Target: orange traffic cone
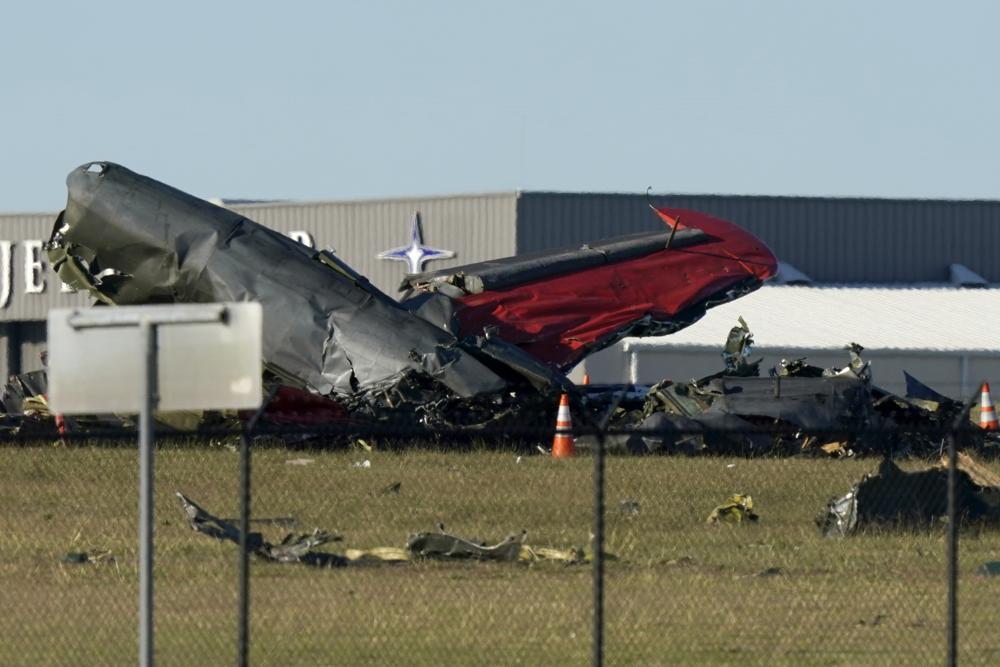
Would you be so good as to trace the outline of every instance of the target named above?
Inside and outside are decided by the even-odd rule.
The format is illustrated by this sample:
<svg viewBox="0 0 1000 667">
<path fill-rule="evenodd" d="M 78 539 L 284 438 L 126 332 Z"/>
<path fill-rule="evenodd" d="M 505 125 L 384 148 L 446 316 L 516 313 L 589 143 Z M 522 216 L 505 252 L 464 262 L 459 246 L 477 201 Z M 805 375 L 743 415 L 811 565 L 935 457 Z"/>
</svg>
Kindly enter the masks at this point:
<svg viewBox="0 0 1000 667">
<path fill-rule="evenodd" d="M 991 397 L 988 383 L 984 382 L 981 387 L 980 410 L 980 420 L 979 424 L 982 429 L 991 430 L 996 430 L 1000 429 L 994 404 Z"/>
<path fill-rule="evenodd" d="M 556 430 L 553 441 L 552 450 L 552 456 L 555 458 L 565 458 L 575 456 L 575 444 L 574 439 L 571 433 L 572 429 L 572 421 L 569 409 L 569 404 L 568 395 L 563 393 L 560 400 L 556 421 Z"/>
<path fill-rule="evenodd" d="M 584 373 L 582 381 L 582 385 L 586 386 L 590 384 L 590 378 L 589 374 Z"/>
</svg>

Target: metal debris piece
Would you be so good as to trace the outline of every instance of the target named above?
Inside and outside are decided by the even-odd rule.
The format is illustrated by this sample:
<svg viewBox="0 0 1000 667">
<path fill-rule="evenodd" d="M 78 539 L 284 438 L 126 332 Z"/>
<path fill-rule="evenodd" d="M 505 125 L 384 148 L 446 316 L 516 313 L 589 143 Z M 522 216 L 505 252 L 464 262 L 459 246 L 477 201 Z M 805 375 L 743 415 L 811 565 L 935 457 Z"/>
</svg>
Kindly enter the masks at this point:
<svg viewBox="0 0 1000 667">
<path fill-rule="evenodd" d="M 401 482 L 397 481 L 388 485 L 381 490 L 382 495 L 398 495 L 401 490 Z"/>
<path fill-rule="evenodd" d="M 724 523 L 729 524 L 741 524 L 745 522 L 756 522 L 760 518 L 753 510 L 753 501 L 751 495 L 734 494 L 724 503 L 712 510 L 706 522 L 710 524 Z"/>
<path fill-rule="evenodd" d="M 825 512 L 817 521 L 824 536 L 829 537 L 842 537 L 854 532 L 857 526 L 858 515 L 857 510 L 857 497 L 858 487 L 854 486 L 847 494 L 839 498 L 834 498 L 829 501 Z"/>
<path fill-rule="evenodd" d="M 0 409 L 5 413 L 15 415 L 23 414 L 30 408 L 24 404 L 28 398 L 43 396 L 47 393 L 47 375 L 44 369 L 16 375 L 11 375 L 0 396 Z"/>
<path fill-rule="evenodd" d="M 748 325 L 742 316 L 738 316 L 738 325 L 731 329 L 727 338 L 722 355 L 725 366 L 725 374 L 731 376 L 758 376 L 761 359 L 749 363 L 749 357 L 752 353 L 753 342 L 753 335 Z"/>
<path fill-rule="evenodd" d="M 521 548 L 527 535 L 526 531 L 511 534 L 506 538 L 493 545 L 466 539 L 442 532 L 433 533 L 419 533 L 409 537 L 406 547 L 414 556 L 424 558 L 469 559 L 511 561 L 519 561 Z"/>
<path fill-rule="evenodd" d="M 948 466 L 946 457 L 937 464 L 917 471 L 904 471 L 889 459 L 883 459 L 875 473 L 866 476 L 844 496 L 830 500 L 825 511 L 816 520 L 824 536 L 841 537 L 857 533 L 874 526 L 911 529 L 932 527 L 947 521 L 947 486 Z M 978 462 L 969 454 L 960 451 L 958 455 L 957 482 L 958 516 L 961 522 L 988 525 L 1000 525 L 1000 476 Z"/>
<path fill-rule="evenodd" d="M 445 533 L 443 524 L 438 524 L 438 533 L 422 533 L 411 536 L 407 544 L 407 549 L 414 558 L 489 560 L 531 563 L 542 561 L 549 561 L 567 564 L 576 564 L 588 562 L 590 557 L 586 550 L 580 547 L 561 548 L 531 546 L 526 544 L 527 532 L 523 530 L 519 533 L 512 533 L 506 538 L 491 546 L 479 541 L 466 539 Z M 606 554 L 607 558 L 614 560 L 614 554 Z"/>
<path fill-rule="evenodd" d="M 342 540 L 341 536 L 317 529 L 310 533 L 297 535 L 289 533 L 279 544 L 273 544 L 263 539 L 262 533 L 252 532 L 247 534 L 247 546 L 250 551 L 263 559 L 281 563 L 298 562 L 321 567 L 341 566 L 347 563 L 342 557 L 331 553 L 314 551 L 316 548 L 329 542 Z M 238 545 L 240 541 L 240 531 L 233 521 L 216 517 L 185 496 L 180 492 L 176 492 L 191 527 L 195 531 L 223 541 L 231 541 Z"/>
<path fill-rule="evenodd" d="M 264 542 L 257 553 L 277 562 L 297 562 L 311 556 L 315 558 L 319 555 L 312 553 L 315 548 L 332 541 L 340 541 L 341 537 L 316 528 L 310 533 L 296 535 L 291 533 L 287 534 L 279 544 L 274 545 Z"/>
</svg>

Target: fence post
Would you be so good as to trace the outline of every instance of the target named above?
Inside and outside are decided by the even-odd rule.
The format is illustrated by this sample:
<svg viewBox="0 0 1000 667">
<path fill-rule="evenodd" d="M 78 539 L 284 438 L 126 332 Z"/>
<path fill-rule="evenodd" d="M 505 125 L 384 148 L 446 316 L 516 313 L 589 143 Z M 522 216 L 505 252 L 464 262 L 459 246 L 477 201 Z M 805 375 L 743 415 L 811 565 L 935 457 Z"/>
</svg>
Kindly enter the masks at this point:
<svg viewBox="0 0 1000 667">
<path fill-rule="evenodd" d="M 140 405 L 139 420 L 139 617 L 139 666 L 144 667 L 154 667 L 154 584 L 153 580 L 154 484 L 154 450 L 155 438 L 154 415 L 159 401 L 158 392 L 158 352 L 157 325 L 146 318 L 138 324 L 144 347 L 143 381 L 142 388 L 144 395 Z"/>
<path fill-rule="evenodd" d="M 244 667 L 248 666 L 249 634 L 249 537 L 251 480 L 251 460 L 250 441 L 259 421 L 277 392 L 279 385 L 273 385 L 267 392 L 262 401 L 260 406 L 241 429 L 240 448 L 240 527 L 238 589 L 238 626 L 237 667 Z"/>
<path fill-rule="evenodd" d="M 603 666 L 604 598 L 604 545 L 605 493 L 605 431 L 603 423 L 597 433 L 597 444 L 594 454 L 594 469 L 593 474 L 594 482 L 593 551 L 593 636 L 592 663 L 594 667 Z"/>
<path fill-rule="evenodd" d="M 251 458 L 248 429 L 244 428 L 241 433 L 240 454 L 240 533 L 239 556 L 238 593 L 238 634 L 237 667 L 248 667 L 248 639 L 249 593 L 249 561 L 248 545 L 250 506 L 250 484 Z"/>
<path fill-rule="evenodd" d="M 958 582 L 958 537 L 959 533 L 957 503 L 957 466 L 956 437 L 954 431 L 949 434 L 948 451 L 947 500 L 948 525 L 947 570 L 948 583 L 947 606 L 947 666 L 953 667 L 957 666 L 958 608 L 957 596 Z"/>
</svg>

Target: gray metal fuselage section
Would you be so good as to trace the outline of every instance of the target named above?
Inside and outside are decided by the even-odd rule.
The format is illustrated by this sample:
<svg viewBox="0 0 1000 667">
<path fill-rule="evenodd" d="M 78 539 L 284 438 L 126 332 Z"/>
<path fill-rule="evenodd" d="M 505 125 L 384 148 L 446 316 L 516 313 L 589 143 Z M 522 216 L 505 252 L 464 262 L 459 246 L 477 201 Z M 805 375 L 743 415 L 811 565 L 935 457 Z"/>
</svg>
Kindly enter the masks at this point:
<svg viewBox="0 0 1000 667">
<path fill-rule="evenodd" d="M 240 215 L 112 163 L 93 163 L 76 168 L 67 178 L 69 194 L 66 208 L 57 219 L 48 247 L 50 260 L 64 282 L 91 292 L 98 300 L 117 305 L 168 302 L 260 301 L 263 309 L 263 354 L 266 367 L 288 380 L 323 395 L 349 395 L 390 389 L 409 373 L 422 373 L 442 383 L 459 396 L 466 397 L 501 389 L 506 382 L 460 347 L 453 335 L 404 309 L 336 259 L 313 250 Z"/>
</svg>

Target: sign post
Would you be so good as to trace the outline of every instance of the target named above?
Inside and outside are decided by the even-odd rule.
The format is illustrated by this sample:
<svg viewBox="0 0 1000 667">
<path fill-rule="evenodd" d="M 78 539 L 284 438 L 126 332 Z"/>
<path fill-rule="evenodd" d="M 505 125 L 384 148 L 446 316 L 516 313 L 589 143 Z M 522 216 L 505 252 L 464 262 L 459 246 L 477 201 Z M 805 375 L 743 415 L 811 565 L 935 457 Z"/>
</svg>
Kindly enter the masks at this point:
<svg viewBox="0 0 1000 667">
<path fill-rule="evenodd" d="M 53 309 L 48 318 L 49 362 L 49 403 L 53 413 L 72 414 L 110 412 L 139 413 L 139 666 L 154 666 L 153 583 L 154 412 L 158 409 L 255 409 L 261 404 L 261 306 L 255 303 L 147 306 L 79 309 Z"/>
<path fill-rule="evenodd" d="M 142 667 L 152 667 L 154 663 L 153 622 L 153 554 L 154 456 L 153 448 L 154 436 L 153 416 L 157 403 L 157 327 L 146 318 L 139 322 L 140 336 L 144 342 L 145 356 L 142 372 L 143 395 L 139 415 L 139 577 L 140 582 L 139 601 L 139 662 Z"/>
</svg>

